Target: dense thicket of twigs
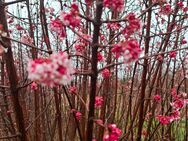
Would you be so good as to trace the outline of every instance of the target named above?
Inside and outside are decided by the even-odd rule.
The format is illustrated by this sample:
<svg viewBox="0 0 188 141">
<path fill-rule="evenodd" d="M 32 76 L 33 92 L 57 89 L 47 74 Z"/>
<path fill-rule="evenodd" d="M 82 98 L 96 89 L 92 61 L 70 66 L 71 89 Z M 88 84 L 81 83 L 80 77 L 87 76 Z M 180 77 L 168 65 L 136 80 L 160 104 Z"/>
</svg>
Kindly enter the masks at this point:
<svg viewBox="0 0 188 141">
<path fill-rule="evenodd" d="M 186 101 L 187 95 L 187 80 L 186 76 L 187 64 L 187 44 L 188 36 L 187 32 L 188 18 L 187 11 L 188 1 L 184 0 L 181 6 L 181 0 L 152 0 L 125 0 L 123 9 L 119 10 L 104 8 L 102 0 L 91 0 L 91 5 L 86 4 L 84 0 L 79 0 L 75 1 L 79 8 L 79 16 L 81 20 L 81 24 L 79 28 L 74 28 L 70 26 L 65 27 L 65 37 L 62 39 L 54 32 L 50 28 L 51 20 L 57 18 L 61 11 L 68 12 L 74 0 L 26 0 L 8 1 L 0 0 L 0 31 L 9 32 L 6 36 L 0 33 L 0 53 L 1 57 L 0 72 L 0 140 L 4 141 L 8 140 L 13 141 L 91 141 L 95 139 L 98 141 L 102 141 L 105 136 L 112 134 L 108 125 L 113 124 L 122 132 L 119 138 L 122 141 L 152 141 L 156 140 L 161 141 L 184 141 L 188 140 L 188 119 L 186 102 L 178 111 L 180 114 L 178 118 L 167 124 L 159 121 L 158 115 L 168 116 L 172 114 L 174 98 L 173 92 Z M 54 52 L 60 51 L 66 51 L 73 63 L 76 71 L 70 84 L 64 86 L 60 85 L 53 87 L 44 86 L 37 82 L 33 82 L 28 79 L 27 65 L 29 60 L 43 57 L 47 57 Z M 122 55 L 118 58 L 113 54 L 112 49 L 114 45 L 126 41 L 130 37 L 125 37 L 123 30 L 128 25 L 126 17 L 129 13 L 134 13 L 140 21 L 140 29 L 130 36 L 138 41 L 142 50 L 141 56 L 132 62 L 124 62 Z M 96 109 L 96 97 L 102 97 L 103 103 Z M 101 73 L 107 68 L 110 72 L 110 76 L 106 77 Z M 23 41 L 23 36 L 29 36 L 32 41 L 27 43 Z M 74 47 L 81 42 L 86 43 L 80 48 Z M 168 9 L 164 10 L 169 3 L 171 11 Z"/>
</svg>

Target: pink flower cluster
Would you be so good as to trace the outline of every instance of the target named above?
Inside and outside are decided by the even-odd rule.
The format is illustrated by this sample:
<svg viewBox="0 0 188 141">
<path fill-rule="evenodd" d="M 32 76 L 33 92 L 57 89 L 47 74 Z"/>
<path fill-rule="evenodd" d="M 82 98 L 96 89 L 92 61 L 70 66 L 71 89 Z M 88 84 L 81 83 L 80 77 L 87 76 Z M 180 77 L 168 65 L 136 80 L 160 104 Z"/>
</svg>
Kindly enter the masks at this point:
<svg viewBox="0 0 188 141">
<path fill-rule="evenodd" d="M 103 79 L 104 78 L 108 78 L 112 75 L 111 74 L 109 69 L 104 69 L 102 72 Z"/>
<path fill-rule="evenodd" d="M 75 109 L 72 109 L 71 111 L 75 116 L 77 120 L 80 120 L 82 115 L 80 112 Z"/>
<path fill-rule="evenodd" d="M 37 90 L 37 83 L 33 82 L 32 81 L 31 88 L 33 90 Z"/>
<path fill-rule="evenodd" d="M 180 111 L 178 110 L 173 110 L 169 116 L 158 115 L 157 118 L 161 124 L 166 125 L 176 120 L 179 120 L 180 118 Z"/>
<path fill-rule="evenodd" d="M 173 88 L 171 91 L 172 99 L 173 97 L 173 101 L 174 102 L 170 103 L 174 110 L 175 109 L 180 110 L 181 109 L 185 107 L 185 106 L 188 102 L 187 98 L 186 100 L 184 96 L 185 94 L 184 92 L 183 95 L 178 95 L 176 92 L 176 88 Z"/>
<path fill-rule="evenodd" d="M 51 20 L 49 27 L 50 27 L 50 30 L 56 33 L 58 33 L 56 34 L 60 37 L 65 37 L 66 35 L 64 26 L 59 18 L 54 19 L 56 20 Z"/>
<path fill-rule="evenodd" d="M 171 121 L 170 116 L 157 115 L 157 117 L 156 117 L 159 121 L 161 124 L 166 125 L 170 123 Z"/>
<path fill-rule="evenodd" d="M 102 96 L 96 96 L 95 99 L 95 108 L 100 108 L 102 105 L 104 101 Z"/>
<path fill-rule="evenodd" d="M 116 11 L 120 12 L 123 8 L 124 4 L 124 0 L 104 0 L 103 3 L 104 7 L 110 8 Z"/>
<path fill-rule="evenodd" d="M 63 37 L 67 36 L 66 35 L 65 28 L 65 26 L 69 26 L 73 28 L 81 26 L 80 25 L 80 21 L 81 21 L 78 15 L 79 9 L 78 11 L 78 6 L 76 4 L 72 4 L 71 7 L 71 8 L 70 12 L 64 12 L 62 11 L 60 12 L 60 16 L 54 20 L 51 19 L 49 27 L 50 27 L 51 31 L 52 31 L 58 34 L 58 36 Z"/>
<path fill-rule="evenodd" d="M 75 3 L 71 5 L 71 8 L 70 12 L 66 12 L 62 11 L 60 14 L 60 19 L 62 23 L 66 26 L 69 26 L 73 28 L 78 27 L 80 26 L 80 22 L 81 22 L 79 15 L 78 17 L 79 9 L 78 7 Z"/>
<path fill-rule="evenodd" d="M 33 81 L 39 82 L 39 83 L 50 86 L 54 86 L 60 84 L 60 85 L 63 84 L 63 85 L 67 84 L 71 81 L 72 77 L 72 75 L 74 72 L 74 70 L 71 62 L 68 58 L 68 55 L 64 52 L 59 52 L 61 53 L 56 53 L 52 54 L 49 58 L 42 58 L 29 61 L 27 71 L 28 69 L 28 77 Z"/>
<path fill-rule="evenodd" d="M 127 19 L 128 23 L 129 24 L 125 27 L 124 32 L 126 38 L 128 38 L 135 32 L 139 30 L 141 26 L 140 25 L 140 19 L 136 17 L 137 16 L 133 13 L 130 13 L 124 18 Z"/>
<path fill-rule="evenodd" d="M 103 141 L 118 141 L 119 137 L 121 136 L 122 132 L 119 128 L 117 128 L 116 124 L 112 124 L 108 125 L 108 127 L 109 133 L 105 135 L 104 134 Z"/>
<path fill-rule="evenodd" d="M 89 42 L 83 39 L 86 39 L 90 41 L 92 41 L 92 39 L 90 35 L 86 34 L 84 34 L 80 32 L 79 34 L 84 38 L 78 38 L 78 39 L 75 45 L 74 44 L 75 51 L 76 49 L 76 54 L 83 54 L 85 50 L 85 47 L 90 44 L 89 43 Z"/>
<path fill-rule="evenodd" d="M 177 53 L 175 52 L 177 51 L 170 51 L 172 52 L 168 52 L 170 53 L 168 54 L 170 58 L 176 58 Z"/>
<path fill-rule="evenodd" d="M 161 100 L 161 96 L 158 94 L 157 94 L 152 98 L 157 102 L 159 102 Z"/>
<path fill-rule="evenodd" d="M 140 55 L 141 51 L 138 41 L 134 39 L 130 39 L 130 40 L 123 42 L 119 44 L 114 45 L 113 49 L 112 47 L 112 52 L 114 53 L 116 58 L 120 57 L 120 55 L 123 55 L 125 63 L 129 63 L 137 59 L 138 59 L 139 55 Z"/>
<path fill-rule="evenodd" d="M 98 53 L 97 56 L 97 60 L 100 62 L 104 60 L 104 59 L 101 53 Z"/>
<path fill-rule="evenodd" d="M 172 13 L 173 9 L 172 11 L 171 6 L 170 4 L 166 4 L 163 6 L 161 6 L 160 13 L 166 15 L 170 15 L 168 14 Z"/>
<path fill-rule="evenodd" d="M 184 7 L 184 5 L 182 1 L 178 2 L 178 5 L 180 9 L 183 9 Z"/>
<path fill-rule="evenodd" d="M 159 114 L 156 118 L 160 121 L 159 122 L 164 125 L 168 124 L 172 122 L 180 119 L 180 110 L 188 103 L 187 99 L 182 98 L 181 95 L 177 95 L 176 90 L 174 87 L 171 91 L 172 99 L 173 97 L 173 103 L 172 101 L 171 105 L 173 109 L 171 113 L 169 114 L 171 115 L 164 115 L 166 116 L 160 115 Z"/>
</svg>

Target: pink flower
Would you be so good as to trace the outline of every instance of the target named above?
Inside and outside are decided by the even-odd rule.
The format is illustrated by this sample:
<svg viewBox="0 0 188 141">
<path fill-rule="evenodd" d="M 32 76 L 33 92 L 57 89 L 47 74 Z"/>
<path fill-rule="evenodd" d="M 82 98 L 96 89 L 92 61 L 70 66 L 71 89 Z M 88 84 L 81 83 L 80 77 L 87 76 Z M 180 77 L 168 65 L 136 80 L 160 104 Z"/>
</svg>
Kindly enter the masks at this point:
<svg viewBox="0 0 188 141">
<path fill-rule="evenodd" d="M 27 71 L 28 69 L 28 78 L 32 80 L 33 81 L 35 81 L 45 85 L 51 86 L 60 85 L 64 85 L 68 84 L 71 80 L 72 79 L 72 75 L 74 72 L 74 70 L 71 62 L 68 58 L 68 55 L 64 52 L 59 52 L 61 53 L 56 53 L 52 54 L 49 58 L 34 59 L 36 60 L 29 61 Z"/>
<path fill-rule="evenodd" d="M 172 58 L 176 58 L 177 53 L 175 51 L 171 51 L 170 53 L 169 51 L 169 57 Z"/>
<path fill-rule="evenodd" d="M 75 116 L 77 120 L 80 120 L 82 115 L 80 112 L 75 109 L 72 109 L 71 111 Z"/>
<path fill-rule="evenodd" d="M 95 108 L 100 108 L 102 106 L 103 102 L 104 101 L 102 96 L 96 96 L 95 99 Z"/>
<path fill-rule="evenodd" d="M 179 8 L 183 9 L 184 5 L 182 1 L 178 2 L 178 4 Z"/>
<path fill-rule="evenodd" d="M 114 10 L 119 12 L 123 9 L 124 1 L 125 0 L 104 0 L 103 3 L 104 7 L 110 8 Z"/>
<path fill-rule="evenodd" d="M 157 102 L 159 102 L 161 100 L 161 96 L 157 94 L 158 95 L 156 95 L 152 98 Z"/>
<path fill-rule="evenodd" d="M 102 41 L 106 40 L 105 39 L 105 36 L 104 35 L 100 35 L 101 42 Z"/>
<path fill-rule="evenodd" d="M 188 11 L 188 7 L 184 7 L 183 10 L 183 12 L 187 12 Z"/>
<path fill-rule="evenodd" d="M 78 5 L 74 3 L 71 5 L 71 12 L 73 12 L 74 13 L 79 11 Z"/>
<path fill-rule="evenodd" d="M 80 120 L 82 115 L 80 112 L 76 112 L 75 115 L 77 120 Z"/>
<path fill-rule="evenodd" d="M 166 125 L 170 123 L 170 117 L 168 116 L 159 115 L 155 118 L 157 118 L 161 124 Z"/>
<path fill-rule="evenodd" d="M 109 69 L 104 69 L 102 72 L 103 79 L 104 78 L 108 78 L 112 75 L 111 74 Z"/>
<path fill-rule="evenodd" d="M 100 62 L 104 60 L 104 59 L 101 53 L 98 53 L 97 56 L 98 61 Z"/>
<path fill-rule="evenodd" d="M 33 90 L 37 90 L 37 85 L 34 81 L 31 85 L 31 89 Z"/>
</svg>

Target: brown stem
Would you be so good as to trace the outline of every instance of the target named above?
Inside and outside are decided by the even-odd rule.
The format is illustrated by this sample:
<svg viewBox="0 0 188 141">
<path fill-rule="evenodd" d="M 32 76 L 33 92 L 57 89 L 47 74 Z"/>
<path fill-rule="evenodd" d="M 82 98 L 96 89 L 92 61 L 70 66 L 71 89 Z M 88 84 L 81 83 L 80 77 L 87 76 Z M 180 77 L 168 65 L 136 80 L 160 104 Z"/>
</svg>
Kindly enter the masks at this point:
<svg viewBox="0 0 188 141">
<path fill-rule="evenodd" d="M 94 107 L 95 101 L 96 92 L 97 78 L 98 73 L 97 66 L 97 62 L 98 46 L 95 45 L 98 44 L 99 38 L 100 28 L 101 24 L 101 20 L 103 5 L 101 0 L 99 0 L 96 4 L 96 16 L 94 20 L 94 30 L 93 34 L 92 51 L 92 72 L 93 72 L 91 76 L 91 87 L 89 97 L 89 110 L 87 126 L 87 136 L 86 140 L 88 141 L 92 141 L 93 135 L 93 126 L 94 120 L 93 122 L 94 115 L 95 105 Z"/>
<path fill-rule="evenodd" d="M 148 59 L 144 59 L 143 73 L 142 74 L 141 86 L 140 101 L 139 99 L 140 104 L 139 115 L 139 119 L 137 137 L 137 141 L 141 141 L 142 130 L 144 119 L 144 102 L 145 94 L 146 84 L 147 86 L 146 82 L 146 78 L 148 69 Z M 145 54 L 148 54 L 149 48 L 150 39 L 149 35 L 150 36 L 151 20 L 152 14 L 152 10 L 150 10 L 152 9 L 148 10 L 148 15 L 146 29 L 146 33 L 145 48 Z M 152 0 L 149 0 L 149 5 L 152 5 Z"/>
</svg>

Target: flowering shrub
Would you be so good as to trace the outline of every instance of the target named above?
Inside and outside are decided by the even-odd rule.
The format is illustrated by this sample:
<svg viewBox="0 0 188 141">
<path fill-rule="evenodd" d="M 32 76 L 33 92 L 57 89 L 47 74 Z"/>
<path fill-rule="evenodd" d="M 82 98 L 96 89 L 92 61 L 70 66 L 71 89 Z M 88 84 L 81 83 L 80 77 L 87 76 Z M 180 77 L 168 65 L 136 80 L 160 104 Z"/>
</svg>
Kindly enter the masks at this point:
<svg viewBox="0 0 188 141">
<path fill-rule="evenodd" d="M 83 140 L 92 141 L 145 140 L 172 140 L 179 139 L 174 133 L 180 132 L 176 128 L 184 127 L 178 135 L 182 136 L 182 131 L 188 134 L 187 125 L 179 119 L 186 118 L 185 108 L 188 102 L 187 95 L 187 78 L 188 70 L 186 66 L 187 46 L 187 30 L 188 8 L 186 2 L 182 0 L 173 1 L 167 0 L 135 1 L 113 0 L 46 0 L 37 2 L 31 1 L 26 3 L 18 1 L 12 2 L 17 4 L 18 12 L 15 12 L 11 2 L 5 2 L 1 8 L 0 21 L 0 47 L 1 69 L 1 89 L 6 92 L 0 100 L 2 104 L 0 121 L 6 123 L 0 124 L 0 134 L 6 138 L 6 134 L 12 136 L 10 132 L 1 128 L 6 125 L 7 129 L 11 129 L 15 126 L 15 131 L 23 135 L 20 139 L 26 141 L 31 141 L 26 137 L 34 137 L 31 139 L 37 141 L 41 139 L 76 141 Z M 31 56 L 40 58 L 28 61 L 28 76 L 26 72 L 26 60 Z M 35 123 L 33 132 L 27 132 L 29 123 Z M 4 118 L 17 123 L 7 125 Z M 57 51 L 60 53 L 55 53 L 47 57 L 53 51 Z M 178 88 L 178 91 L 174 88 L 168 93 L 172 86 Z M 48 135 L 49 131 L 52 131 L 53 136 Z M 12 113 L 9 109 L 17 109 Z M 172 126 L 164 126 L 162 125 L 175 124 Z M 26 81 L 28 77 L 32 81 L 30 82 Z M 186 137 L 179 140 L 188 140 Z M 28 94 L 20 97 L 25 92 Z M 27 12 L 23 14 L 19 11 Z M 45 87 L 40 87 L 40 85 L 45 85 Z M 77 72 L 74 70 L 73 63 Z M 20 104 L 18 98 L 21 98 Z M 43 132 L 48 134 L 39 134 Z"/>
</svg>

